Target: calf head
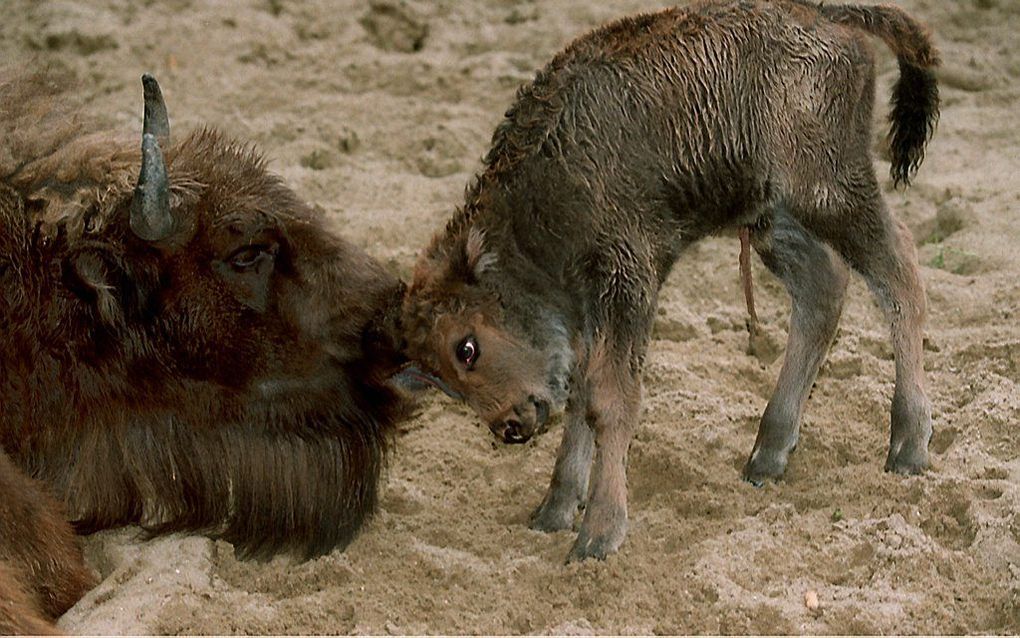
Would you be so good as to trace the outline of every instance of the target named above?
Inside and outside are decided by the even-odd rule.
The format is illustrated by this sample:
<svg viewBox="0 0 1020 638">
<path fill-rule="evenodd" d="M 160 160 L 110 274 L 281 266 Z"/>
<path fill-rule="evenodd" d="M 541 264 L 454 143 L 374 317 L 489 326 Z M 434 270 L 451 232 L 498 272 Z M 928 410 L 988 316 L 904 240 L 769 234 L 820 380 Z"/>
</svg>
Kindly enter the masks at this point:
<svg viewBox="0 0 1020 638">
<path fill-rule="evenodd" d="M 420 366 L 414 372 L 455 398 L 465 400 L 488 425 L 493 434 L 509 443 L 522 443 L 544 429 L 550 414 L 565 408 L 574 358 L 563 317 L 541 296 L 544 287 L 540 281 L 522 285 L 522 272 L 513 272 L 508 264 L 502 263 L 496 251 L 486 250 L 484 234 L 476 228 L 465 229 L 453 244 L 437 241 L 418 262 L 413 281 L 404 300 L 402 319 L 408 356 Z"/>
</svg>

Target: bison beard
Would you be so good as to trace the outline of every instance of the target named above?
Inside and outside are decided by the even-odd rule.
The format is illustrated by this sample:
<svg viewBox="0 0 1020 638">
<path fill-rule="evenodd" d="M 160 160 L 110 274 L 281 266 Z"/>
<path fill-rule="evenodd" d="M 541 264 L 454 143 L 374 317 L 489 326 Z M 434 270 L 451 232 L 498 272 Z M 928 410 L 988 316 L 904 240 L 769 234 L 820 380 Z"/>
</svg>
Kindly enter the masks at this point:
<svg viewBox="0 0 1020 638">
<path fill-rule="evenodd" d="M 0 613 L 0 633 L 51 631 L 50 622 L 83 595 L 92 582 L 68 521 L 80 532 L 136 523 L 152 534 L 192 530 L 232 542 L 241 555 L 263 557 L 285 550 L 307 559 L 346 545 L 373 510 L 390 435 L 408 405 L 388 381 L 402 360 L 387 335 L 388 309 L 399 305 L 403 285 L 364 253 L 323 229 L 317 215 L 266 169 L 258 154 L 205 129 L 172 143 L 160 89 L 151 77 L 144 80 L 146 103 L 141 174 L 137 140 L 88 131 L 57 80 L 47 75 L 0 75 L 0 410 Z"/>
</svg>

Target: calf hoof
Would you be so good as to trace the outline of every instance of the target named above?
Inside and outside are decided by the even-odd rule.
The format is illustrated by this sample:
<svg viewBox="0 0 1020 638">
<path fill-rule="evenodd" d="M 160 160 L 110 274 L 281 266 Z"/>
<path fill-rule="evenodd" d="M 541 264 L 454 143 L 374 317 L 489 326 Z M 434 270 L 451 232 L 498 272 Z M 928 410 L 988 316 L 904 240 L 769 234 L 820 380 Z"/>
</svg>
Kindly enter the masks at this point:
<svg viewBox="0 0 1020 638">
<path fill-rule="evenodd" d="M 926 445 L 904 443 L 891 447 L 885 465 L 885 471 L 907 476 L 922 474 L 929 466 L 929 457 Z"/>
<path fill-rule="evenodd" d="M 619 549 L 626 535 L 628 525 L 626 514 L 625 513 L 605 521 L 605 525 L 600 525 L 601 529 L 597 532 L 592 531 L 587 519 L 583 525 L 567 558 L 567 563 L 582 561 L 591 558 L 602 560 Z"/>
<path fill-rule="evenodd" d="M 592 558 L 599 560 L 603 560 L 609 555 L 617 552 L 623 541 L 623 534 L 618 538 L 601 536 L 592 538 L 587 538 L 582 534 L 577 539 L 568 555 L 566 562 L 569 563 L 577 562 Z"/>
<path fill-rule="evenodd" d="M 788 453 L 770 453 L 763 450 L 754 450 L 743 471 L 743 479 L 756 487 L 762 487 L 767 479 L 777 480 L 782 477 L 787 466 L 788 458 Z"/>
<path fill-rule="evenodd" d="M 549 533 L 572 528 L 578 508 L 578 503 L 559 503 L 546 500 L 530 515 L 529 528 L 533 530 Z"/>
<path fill-rule="evenodd" d="M 930 404 L 923 395 L 895 392 L 892 403 L 890 447 L 885 466 L 886 471 L 904 475 L 914 475 L 919 474 L 929 467 L 928 447 L 933 433 Z"/>
</svg>

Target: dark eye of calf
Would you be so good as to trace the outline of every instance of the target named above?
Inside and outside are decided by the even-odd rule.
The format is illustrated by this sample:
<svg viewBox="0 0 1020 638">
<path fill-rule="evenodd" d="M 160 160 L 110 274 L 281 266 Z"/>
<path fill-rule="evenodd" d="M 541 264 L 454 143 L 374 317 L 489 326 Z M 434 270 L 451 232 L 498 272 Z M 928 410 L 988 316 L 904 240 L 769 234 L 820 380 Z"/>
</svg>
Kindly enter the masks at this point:
<svg viewBox="0 0 1020 638">
<path fill-rule="evenodd" d="M 225 280 L 241 303 L 259 312 L 263 312 L 267 309 L 271 275 L 274 270 L 279 247 L 277 243 L 248 245 L 237 249 L 224 260 L 214 262 L 214 269 Z"/>
<path fill-rule="evenodd" d="M 456 349 L 456 358 L 469 369 L 472 369 L 480 353 L 477 342 L 474 336 L 468 336 L 459 343 Z"/>
</svg>

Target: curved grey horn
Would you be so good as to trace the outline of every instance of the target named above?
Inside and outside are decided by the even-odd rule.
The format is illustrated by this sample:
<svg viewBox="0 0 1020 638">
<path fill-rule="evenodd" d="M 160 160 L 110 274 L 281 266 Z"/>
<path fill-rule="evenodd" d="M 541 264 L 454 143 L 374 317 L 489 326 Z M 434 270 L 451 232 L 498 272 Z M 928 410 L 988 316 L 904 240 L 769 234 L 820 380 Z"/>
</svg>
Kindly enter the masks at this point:
<svg viewBox="0 0 1020 638">
<path fill-rule="evenodd" d="M 159 139 L 169 142 L 169 123 L 166 108 L 159 85 L 151 74 L 143 74 L 142 79 L 144 98 L 144 114 L 141 169 L 131 205 L 130 216 L 130 227 L 137 236 L 146 241 L 159 241 L 169 236 L 175 230 L 169 204 L 169 181 L 162 153 L 159 144 Z"/>
<path fill-rule="evenodd" d="M 170 129 L 166 106 L 158 82 L 151 74 L 145 73 L 142 77 L 144 100 L 144 116 L 143 133 L 154 135 L 164 143 L 169 142 Z"/>
<path fill-rule="evenodd" d="M 169 182 L 163 158 L 156 137 L 146 132 L 143 136 L 142 147 L 142 163 L 138 182 L 135 188 L 130 211 L 130 227 L 137 236 L 146 241 L 158 241 L 166 238 L 172 233 L 174 224 L 169 205 Z"/>
</svg>

